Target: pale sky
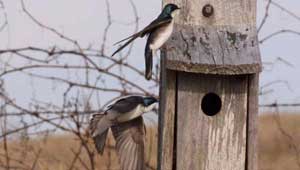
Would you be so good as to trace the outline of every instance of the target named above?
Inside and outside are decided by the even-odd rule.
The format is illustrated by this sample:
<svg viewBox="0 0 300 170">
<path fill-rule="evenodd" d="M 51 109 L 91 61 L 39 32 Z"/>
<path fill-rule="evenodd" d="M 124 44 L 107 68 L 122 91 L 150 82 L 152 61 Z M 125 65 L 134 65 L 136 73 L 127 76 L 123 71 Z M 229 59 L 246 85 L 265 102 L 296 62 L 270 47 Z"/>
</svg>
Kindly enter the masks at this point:
<svg viewBox="0 0 300 170">
<path fill-rule="evenodd" d="M 45 24 L 54 28 L 79 41 L 84 48 L 90 45 L 96 47 L 101 45 L 103 31 L 107 23 L 106 16 L 106 8 L 104 0 L 34 0 L 24 0 L 28 10 L 38 19 Z M 283 83 L 276 84 L 264 90 L 273 90 L 273 92 L 260 98 L 260 103 L 270 103 L 276 101 L 285 103 L 292 102 L 300 102 L 300 67 L 298 66 L 300 63 L 300 37 L 293 34 L 283 34 L 273 38 L 260 46 L 263 62 L 271 62 L 280 57 L 292 64 L 292 66 L 288 66 L 282 62 L 278 61 L 272 68 L 268 64 L 261 76 L 260 86 L 264 85 L 276 80 L 288 81 L 289 87 Z M 8 28 L 0 34 L 0 49 L 32 46 L 47 47 L 56 45 L 65 48 L 69 48 L 68 43 L 59 39 L 54 35 L 39 27 L 30 20 L 22 11 L 20 0 L 1 0 L 4 2 L 9 24 Z M 46 101 L 54 101 L 58 100 L 55 96 L 61 92 L 58 88 L 56 93 L 52 92 L 53 87 L 52 83 L 40 82 L 26 78 L 19 74 L 9 77 L 5 77 L 6 85 L 9 95 L 14 98 L 20 104 L 27 105 L 34 95 Z M 133 33 L 134 26 L 125 24 L 134 22 L 134 14 L 128 0 L 109 0 L 112 16 L 114 22 L 108 34 L 107 48 L 109 55 L 115 48 L 113 43 Z M 271 5 L 270 15 L 264 27 L 259 35 L 262 38 L 281 29 L 292 29 L 300 32 L 300 21 L 292 17 L 283 11 Z M 139 17 L 139 27 L 142 28 L 158 15 L 161 9 L 161 0 L 134 0 L 136 5 Z M 145 39 L 140 39 L 135 42 L 132 54 L 128 59 L 142 70 L 144 65 L 143 51 L 145 43 Z M 300 16 L 300 1 L 292 0 L 279 0 L 275 1 L 291 11 Z M 258 23 L 261 21 L 264 11 L 266 0 L 258 0 Z M 15 64 L 25 64 L 20 61 L 13 58 L 5 59 L 5 60 Z M 62 62 L 79 62 L 72 59 L 67 59 Z M 48 72 L 44 74 L 58 74 L 55 72 Z M 146 81 L 142 82 L 148 85 Z"/>
</svg>

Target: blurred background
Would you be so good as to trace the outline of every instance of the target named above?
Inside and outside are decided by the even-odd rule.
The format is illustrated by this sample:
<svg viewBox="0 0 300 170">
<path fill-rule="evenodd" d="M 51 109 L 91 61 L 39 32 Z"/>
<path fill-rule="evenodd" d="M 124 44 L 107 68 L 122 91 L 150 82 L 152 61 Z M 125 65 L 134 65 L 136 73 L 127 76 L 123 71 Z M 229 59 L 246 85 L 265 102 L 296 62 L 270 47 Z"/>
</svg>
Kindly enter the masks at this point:
<svg viewBox="0 0 300 170">
<path fill-rule="evenodd" d="M 85 130 L 91 114 L 101 112 L 112 100 L 123 95 L 132 94 L 142 94 L 158 96 L 159 84 L 159 56 L 154 58 L 155 66 L 152 80 L 147 82 L 144 78 L 144 51 L 145 39 L 138 39 L 131 45 L 113 58 L 109 57 L 117 47 L 112 45 L 117 41 L 128 36 L 142 28 L 158 16 L 161 10 L 161 1 L 131 0 L 91 0 L 87 1 L 79 0 L 45 0 L 41 1 L 29 0 L 0 0 L 0 133 L 0 169 L 48 169 L 69 170 L 73 169 L 108 170 L 118 169 L 118 161 L 113 147 L 115 142 L 110 138 L 107 143 L 108 147 L 102 157 L 96 153 L 93 144 L 87 136 Z M 263 71 L 260 78 L 259 156 L 259 170 L 280 170 L 284 168 L 290 170 L 300 170 L 300 124 L 299 108 L 300 104 L 300 66 L 299 50 L 300 44 L 300 1 L 272 0 L 258 0 L 257 24 L 260 47 L 263 63 Z M 157 117 L 155 113 L 151 113 L 145 116 L 147 124 L 147 169 L 156 169 Z"/>
</svg>

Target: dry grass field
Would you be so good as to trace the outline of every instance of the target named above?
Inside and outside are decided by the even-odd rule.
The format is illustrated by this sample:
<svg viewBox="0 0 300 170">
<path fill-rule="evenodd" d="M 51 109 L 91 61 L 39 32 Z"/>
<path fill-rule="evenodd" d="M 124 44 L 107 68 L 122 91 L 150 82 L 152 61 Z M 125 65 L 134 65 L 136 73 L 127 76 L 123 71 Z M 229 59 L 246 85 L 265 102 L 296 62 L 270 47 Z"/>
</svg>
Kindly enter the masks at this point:
<svg viewBox="0 0 300 170">
<path fill-rule="evenodd" d="M 8 149 L 11 159 L 9 160 L 11 169 L 22 167 L 26 169 L 47 170 L 51 170 L 86 169 L 89 164 L 89 160 L 84 148 L 80 148 L 79 140 L 72 136 L 64 135 L 57 136 L 50 136 L 45 139 L 40 139 L 17 141 L 9 142 Z M 275 115 L 265 114 L 260 116 L 259 131 L 259 170 L 299 170 L 300 168 L 299 150 L 300 138 L 300 115 L 292 114 L 280 114 L 280 123 Z M 97 170 L 118 170 L 118 162 L 115 151 L 110 147 L 108 147 L 103 156 L 96 155 L 96 161 L 95 159 Z M 155 169 L 156 161 L 156 144 L 157 136 L 154 128 L 148 128 L 147 133 L 147 137 L 149 142 L 147 146 L 147 162 L 149 169 Z M 3 143 L 1 143 L 0 156 L 0 163 L 2 164 L 7 161 L 4 156 Z M 107 144 L 111 146 L 114 145 L 114 141 L 110 138 Z M 74 154 L 81 149 L 83 151 L 78 155 Z M 92 141 L 91 140 L 89 144 L 92 149 Z M 1 169 L 6 169 L 2 167 Z"/>
<path fill-rule="evenodd" d="M 265 116 L 260 116 L 259 127 L 259 139 L 258 144 L 259 154 L 258 152 L 259 160 L 259 170 L 300 170 L 300 114 L 280 114 L 280 121 L 278 117 L 270 114 L 263 115 Z"/>
<path fill-rule="evenodd" d="M 49 136 L 45 138 L 16 141 L 8 142 L 8 153 L 10 158 L 10 170 L 14 169 L 43 170 L 81 170 L 90 169 L 90 160 L 84 147 L 80 147 L 80 141 L 77 137 L 69 135 L 58 135 L 54 136 Z M 87 145 L 94 150 L 95 155 L 95 170 L 119 170 L 118 159 L 115 151 L 113 147 L 115 143 L 110 133 L 109 135 L 104 153 L 102 156 L 96 153 L 93 142 L 90 138 Z M 151 127 L 147 129 L 147 139 L 146 156 L 147 166 L 149 170 L 154 169 L 156 162 L 156 154 L 157 146 L 156 148 L 157 134 L 156 129 Z M 5 153 L 3 148 L 3 144 L 1 141 L 0 148 L 0 165 L 6 164 Z M 7 168 L 5 167 L 0 167 L 0 170 Z M 152 143 L 151 145 L 147 143 Z"/>
</svg>

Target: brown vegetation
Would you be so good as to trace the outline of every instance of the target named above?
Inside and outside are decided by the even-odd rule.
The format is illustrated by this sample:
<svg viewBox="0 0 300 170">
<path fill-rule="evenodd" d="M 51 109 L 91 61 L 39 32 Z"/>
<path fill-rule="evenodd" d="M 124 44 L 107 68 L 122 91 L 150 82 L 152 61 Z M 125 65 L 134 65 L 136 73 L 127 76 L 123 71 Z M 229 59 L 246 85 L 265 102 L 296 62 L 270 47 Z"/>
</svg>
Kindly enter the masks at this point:
<svg viewBox="0 0 300 170">
<path fill-rule="evenodd" d="M 54 136 L 49 136 L 45 138 L 36 138 L 32 140 L 23 139 L 19 141 L 13 141 L 9 142 L 8 147 L 9 154 L 13 159 L 10 160 L 10 166 L 15 168 L 22 167 L 21 169 L 27 168 L 25 169 L 50 170 L 87 169 L 89 158 L 83 149 L 80 155 L 73 154 L 78 152 L 81 148 L 80 142 L 77 138 L 70 135 L 58 135 Z M 300 169 L 299 164 L 299 157 L 297 145 L 300 143 L 300 128 L 299 124 L 300 120 L 300 116 L 296 114 L 280 114 L 280 123 L 278 117 L 273 114 L 265 114 L 260 116 L 259 133 L 259 170 L 280 170 L 284 169 L 289 170 L 296 170 Z M 97 155 L 95 160 L 96 170 L 118 170 L 118 160 L 115 152 L 112 146 L 114 146 L 114 142 L 110 135 L 106 150 L 103 156 Z M 156 146 L 157 134 L 155 128 L 147 128 L 147 161 L 148 169 L 155 169 L 156 165 Z M 0 150 L 0 162 L 5 162 L 5 159 L 2 142 Z M 75 159 L 77 159 L 76 163 L 72 166 L 71 166 Z M 92 140 L 88 144 L 93 145 Z"/>
<path fill-rule="evenodd" d="M 48 170 L 68 170 L 72 169 L 76 170 L 89 169 L 89 159 L 88 155 L 80 143 L 81 141 L 76 136 L 68 135 L 62 135 L 50 136 L 43 138 L 36 138 L 32 140 L 28 140 L 24 139 L 16 141 L 9 142 L 8 147 L 8 153 L 10 157 L 10 169 L 25 169 Z M 118 160 L 114 147 L 115 143 L 113 139 L 111 134 L 109 134 L 104 154 L 101 156 L 97 154 L 95 160 L 95 164 L 96 170 L 119 170 Z M 148 144 L 146 150 L 146 156 L 147 166 L 149 170 L 154 169 L 154 165 L 156 165 L 156 139 L 157 141 L 155 128 L 147 128 L 147 142 L 151 143 L 151 145 Z M 3 143 L 2 141 L 0 150 L 0 166 L 1 164 L 1 162 L 6 162 L 5 152 L 3 148 Z M 88 144 L 93 147 L 93 141 L 89 140 Z M 0 167 L 0 169 L 6 169 L 4 166 Z M 81 152 L 78 150 L 82 150 Z"/>
<path fill-rule="evenodd" d="M 89 157 L 80 144 L 81 140 L 78 140 L 76 136 L 66 135 L 58 135 L 54 136 L 49 136 L 45 138 L 36 138 L 32 140 L 23 140 L 13 141 L 9 142 L 8 147 L 8 153 L 12 159 L 10 161 L 10 169 L 25 169 L 48 170 L 66 170 L 75 169 L 73 170 L 89 169 L 88 165 Z M 103 156 L 97 155 L 95 160 L 95 164 L 96 170 L 119 170 L 118 160 L 114 147 L 115 143 L 110 133 L 106 146 Z M 147 145 L 146 152 L 146 158 L 148 169 L 153 169 L 154 165 L 156 165 L 156 133 L 154 128 L 147 128 L 147 142 L 151 143 L 151 145 Z M 6 161 L 4 156 L 3 143 L 1 143 L 0 154 L 0 164 Z M 93 141 L 89 140 L 89 145 L 93 145 Z M 83 151 L 78 155 L 75 153 L 79 153 L 80 148 Z M 0 169 L 5 169 L 5 167 L 0 167 Z"/>
<path fill-rule="evenodd" d="M 259 149 L 258 155 L 259 157 L 259 170 L 300 170 L 300 157 L 299 153 L 300 145 L 300 114 L 282 114 L 278 115 L 270 114 L 264 114 L 266 115 L 260 116 L 258 149 Z"/>
</svg>

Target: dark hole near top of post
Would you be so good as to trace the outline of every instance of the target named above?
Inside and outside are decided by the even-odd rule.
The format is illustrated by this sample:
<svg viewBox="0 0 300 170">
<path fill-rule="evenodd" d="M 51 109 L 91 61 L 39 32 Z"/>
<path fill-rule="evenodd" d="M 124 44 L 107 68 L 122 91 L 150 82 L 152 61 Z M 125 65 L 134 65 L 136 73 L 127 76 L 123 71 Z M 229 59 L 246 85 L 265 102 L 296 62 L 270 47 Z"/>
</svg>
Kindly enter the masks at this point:
<svg viewBox="0 0 300 170">
<path fill-rule="evenodd" d="M 205 112 L 203 113 L 209 116 L 213 116 L 217 114 L 219 112 L 220 112 L 222 106 L 222 102 L 220 98 L 217 94 L 213 93 L 207 93 L 203 98 L 201 104 L 202 111 Z"/>
</svg>

